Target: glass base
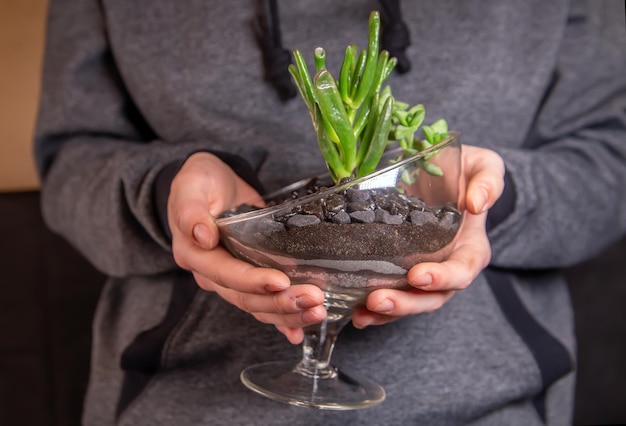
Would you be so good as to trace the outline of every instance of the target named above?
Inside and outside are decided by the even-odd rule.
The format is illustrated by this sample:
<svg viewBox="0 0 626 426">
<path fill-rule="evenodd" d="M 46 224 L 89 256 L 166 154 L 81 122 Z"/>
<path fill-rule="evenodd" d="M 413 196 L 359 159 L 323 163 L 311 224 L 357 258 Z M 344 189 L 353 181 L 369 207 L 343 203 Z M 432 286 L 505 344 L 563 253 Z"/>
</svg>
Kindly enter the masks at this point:
<svg viewBox="0 0 626 426">
<path fill-rule="evenodd" d="M 331 410 L 351 410 L 372 407 L 382 402 L 385 398 L 385 391 L 380 385 L 364 377 L 348 375 L 336 369 L 332 369 L 332 374 L 324 374 L 328 377 L 301 374 L 293 363 L 285 362 L 270 362 L 251 366 L 243 370 L 241 374 L 241 380 L 245 386 L 258 393 L 273 400 L 299 406 Z"/>
</svg>

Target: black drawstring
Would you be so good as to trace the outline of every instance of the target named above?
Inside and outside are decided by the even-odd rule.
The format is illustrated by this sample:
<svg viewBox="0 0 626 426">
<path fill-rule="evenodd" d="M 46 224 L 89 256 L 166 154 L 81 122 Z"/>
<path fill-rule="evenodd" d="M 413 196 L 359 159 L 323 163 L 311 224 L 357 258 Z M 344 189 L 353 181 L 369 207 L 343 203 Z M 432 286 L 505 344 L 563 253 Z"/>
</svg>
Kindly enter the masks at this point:
<svg viewBox="0 0 626 426">
<path fill-rule="evenodd" d="M 275 88 L 281 100 L 286 101 L 296 96 L 297 90 L 288 71 L 288 66 L 291 62 L 291 53 L 282 46 L 278 7 L 276 0 L 262 0 L 257 2 L 258 8 L 255 20 L 253 24 L 259 45 L 261 47 L 266 78 Z"/>
<path fill-rule="evenodd" d="M 407 25 L 403 22 L 401 13 L 399 0 L 379 0 L 382 10 L 383 27 L 381 37 L 381 47 L 389 52 L 391 57 L 396 57 L 397 61 L 397 65 L 395 69 L 401 74 L 408 72 L 412 66 L 406 55 L 406 49 L 411 44 L 410 39 L 410 34 Z"/>
<path fill-rule="evenodd" d="M 288 66 L 291 62 L 291 52 L 283 47 L 281 33 L 277 0 L 257 0 L 257 13 L 253 25 L 257 39 L 262 51 L 266 79 L 273 85 L 281 100 L 287 101 L 296 96 L 297 90 L 288 71 Z M 396 57 L 398 62 L 395 69 L 402 74 L 410 70 L 411 64 L 406 55 L 406 49 L 411 44 L 409 31 L 407 25 L 403 22 L 399 0 L 379 0 L 382 10 L 381 16 L 383 20 L 381 39 L 381 47 L 389 52 L 391 57 Z"/>
</svg>

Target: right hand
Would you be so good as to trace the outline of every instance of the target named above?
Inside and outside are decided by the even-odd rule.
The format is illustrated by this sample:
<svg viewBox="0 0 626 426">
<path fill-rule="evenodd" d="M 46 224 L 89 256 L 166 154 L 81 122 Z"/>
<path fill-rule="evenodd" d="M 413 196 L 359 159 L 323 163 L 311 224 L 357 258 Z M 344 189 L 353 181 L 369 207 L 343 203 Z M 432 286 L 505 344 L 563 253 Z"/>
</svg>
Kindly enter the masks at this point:
<svg viewBox="0 0 626 426">
<path fill-rule="evenodd" d="M 256 267 L 233 256 L 219 244 L 219 232 L 214 222 L 215 217 L 222 212 L 254 199 L 259 199 L 259 194 L 222 161 L 214 155 L 202 152 L 194 154 L 185 162 L 172 182 L 168 203 L 168 221 L 173 237 L 172 248 L 175 261 L 181 268 L 191 271 L 197 284 L 206 291 L 214 291 L 227 301 L 264 323 L 272 324 L 294 344 L 300 343 L 303 339 L 302 327 L 322 321 L 326 316 L 326 311 L 322 304 L 324 299 L 323 292 L 316 286 L 307 284 L 293 285 L 285 274 L 275 269 Z"/>
<path fill-rule="evenodd" d="M 430 312 L 440 309 L 456 292 L 467 288 L 489 263 L 491 256 L 491 249 L 485 225 L 488 211 L 502 194 L 504 187 L 505 166 L 501 157 L 495 152 L 485 148 L 463 145 L 462 154 L 464 179 L 467 185 L 463 202 L 467 209 L 463 223 L 452 245 L 452 251 L 444 262 L 427 262 L 419 263 L 410 269 L 407 276 L 409 284 L 414 288 L 408 290 L 384 289 L 377 289 L 368 296 L 365 307 L 357 309 L 351 319 L 356 328 L 363 328 L 369 325 L 379 325 L 394 321 L 404 316 Z"/>
</svg>

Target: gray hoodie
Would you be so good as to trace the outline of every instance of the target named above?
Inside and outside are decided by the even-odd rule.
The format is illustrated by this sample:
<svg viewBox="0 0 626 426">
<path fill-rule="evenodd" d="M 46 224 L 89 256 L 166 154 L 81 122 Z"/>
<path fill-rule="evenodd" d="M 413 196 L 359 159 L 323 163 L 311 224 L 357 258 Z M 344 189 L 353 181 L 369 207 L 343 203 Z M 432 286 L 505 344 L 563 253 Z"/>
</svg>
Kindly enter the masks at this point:
<svg viewBox="0 0 626 426">
<path fill-rule="evenodd" d="M 626 42 L 623 1 L 484 1 L 426 0 L 402 3 L 403 18 L 411 34 L 407 55 L 413 68 L 388 80 L 396 96 L 410 103 L 425 103 L 428 122 L 444 116 L 452 128 L 461 131 L 463 143 L 491 148 L 504 157 L 507 173 L 505 194 L 489 215 L 488 231 L 494 255 L 488 269 L 438 311 L 363 330 L 347 327 L 341 334 L 334 355 L 335 364 L 374 378 L 386 388 L 388 398 L 379 406 L 361 411 L 331 412 L 287 406 L 255 395 L 238 382 L 240 369 L 255 362 L 298 357 L 298 350 L 271 326 L 262 324 L 212 294 L 199 290 L 190 274 L 176 267 L 162 213 L 171 177 L 185 157 L 199 150 L 215 152 L 251 183 L 256 179 L 269 190 L 324 170 L 306 108 L 298 98 L 284 103 L 264 78 L 263 57 L 249 24 L 256 13 L 251 0 L 212 1 L 51 0 L 42 95 L 35 144 L 36 159 L 42 178 L 42 209 L 49 227 L 69 240 L 93 264 L 111 277 L 103 291 L 95 319 L 91 378 L 84 413 L 84 424 L 158 425 L 283 424 L 330 425 L 479 424 L 492 425 L 571 424 L 574 385 L 575 343 L 571 305 L 559 269 L 594 255 L 621 236 L 626 228 Z M 368 13 L 379 5 L 372 1 L 294 0 L 280 4 L 282 42 L 289 49 L 299 49 L 309 58 L 317 45 L 326 48 L 329 68 L 336 75 L 347 44 L 366 44 Z"/>
</svg>

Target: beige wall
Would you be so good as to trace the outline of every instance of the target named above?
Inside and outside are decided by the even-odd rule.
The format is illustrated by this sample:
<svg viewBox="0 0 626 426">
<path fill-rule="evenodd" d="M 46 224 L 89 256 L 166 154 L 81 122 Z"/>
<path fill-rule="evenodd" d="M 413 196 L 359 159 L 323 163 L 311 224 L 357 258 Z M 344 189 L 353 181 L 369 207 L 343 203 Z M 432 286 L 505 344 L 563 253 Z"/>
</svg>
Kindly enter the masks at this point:
<svg viewBox="0 0 626 426">
<path fill-rule="evenodd" d="M 0 192 L 31 190 L 39 188 L 32 158 L 32 137 L 39 93 L 41 61 L 43 47 L 46 6 L 47 0 L 0 0 Z"/>
</svg>

